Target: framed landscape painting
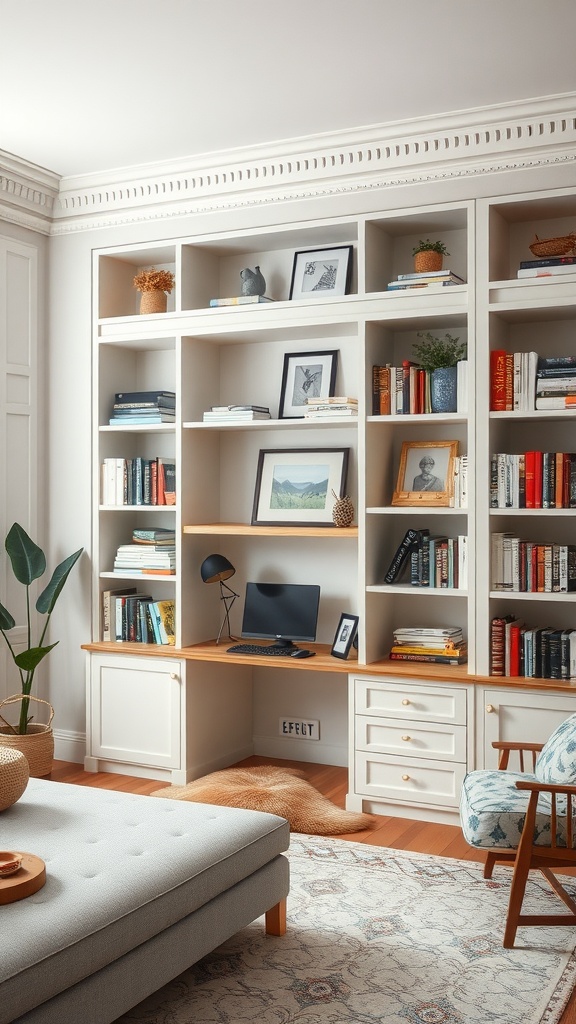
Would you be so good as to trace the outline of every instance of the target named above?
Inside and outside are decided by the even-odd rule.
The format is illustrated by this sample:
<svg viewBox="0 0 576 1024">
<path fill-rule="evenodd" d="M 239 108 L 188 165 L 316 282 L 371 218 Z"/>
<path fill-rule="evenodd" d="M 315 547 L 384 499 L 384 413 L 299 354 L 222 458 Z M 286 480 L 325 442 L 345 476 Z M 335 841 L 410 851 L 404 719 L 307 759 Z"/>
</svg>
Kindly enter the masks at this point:
<svg viewBox="0 0 576 1024">
<path fill-rule="evenodd" d="M 293 526 L 332 526 L 333 492 L 337 495 L 345 493 L 349 448 L 303 448 L 299 449 L 261 450 L 259 454 L 252 519 L 252 525 Z"/>
<path fill-rule="evenodd" d="M 315 352 L 285 353 L 284 360 L 279 409 L 279 418 L 303 418 L 308 399 L 334 397 L 338 357 L 338 349 Z"/>
</svg>

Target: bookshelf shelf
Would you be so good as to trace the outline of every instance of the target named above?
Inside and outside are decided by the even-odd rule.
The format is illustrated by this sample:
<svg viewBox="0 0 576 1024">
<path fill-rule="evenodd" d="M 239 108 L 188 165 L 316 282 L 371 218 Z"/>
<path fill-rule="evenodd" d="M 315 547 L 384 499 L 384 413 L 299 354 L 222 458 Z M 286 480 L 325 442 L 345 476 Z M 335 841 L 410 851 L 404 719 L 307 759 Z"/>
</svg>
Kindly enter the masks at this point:
<svg viewBox="0 0 576 1024">
<path fill-rule="evenodd" d="M 358 538 L 358 527 L 339 528 L 333 527 L 308 527 L 256 526 L 240 523 L 216 523 L 214 524 L 199 524 L 183 526 L 183 533 L 193 535 L 212 535 L 246 537 L 269 537 L 280 538 L 284 537 L 336 539 L 341 540 Z"/>
</svg>

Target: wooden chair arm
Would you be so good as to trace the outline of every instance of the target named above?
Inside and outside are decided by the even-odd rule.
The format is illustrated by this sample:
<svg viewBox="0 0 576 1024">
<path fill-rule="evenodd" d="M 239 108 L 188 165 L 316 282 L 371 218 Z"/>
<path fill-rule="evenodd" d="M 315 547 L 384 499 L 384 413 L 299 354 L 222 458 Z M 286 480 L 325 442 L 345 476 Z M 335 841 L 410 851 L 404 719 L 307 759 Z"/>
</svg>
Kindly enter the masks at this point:
<svg viewBox="0 0 576 1024">
<path fill-rule="evenodd" d="M 526 790 L 532 792 L 547 792 L 555 794 L 562 794 L 568 796 L 572 796 L 576 795 L 576 785 L 565 785 L 545 783 L 538 781 L 517 780 L 515 784 L 519 790 Z"/>
<path fill-rule="evenodd" d="M 537 758 L 537 754 L 543 749 L 544 744 L 538 743 L 529 743 L 505 741 L 493 741 L 492 745 L 494 749 L 499 750 L 498 767 L 499 770 L 505 770 L 508 768 L 510 752 L 519 752 L 520 770 L 524 773 L 524 753 L 531 753 L 532 770 L 534 770 Z"/>
</svg>

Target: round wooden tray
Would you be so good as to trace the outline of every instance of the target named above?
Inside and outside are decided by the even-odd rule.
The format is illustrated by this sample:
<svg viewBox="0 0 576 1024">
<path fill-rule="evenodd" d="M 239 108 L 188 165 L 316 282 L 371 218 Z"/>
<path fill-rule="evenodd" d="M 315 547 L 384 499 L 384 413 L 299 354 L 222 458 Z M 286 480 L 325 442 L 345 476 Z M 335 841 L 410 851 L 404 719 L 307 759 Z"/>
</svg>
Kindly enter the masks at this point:
<svg viewBox="0 0 576 1024">
<path fill-rule="evenodd" d="M 44 886 L 46 879 L 46 869 L 44 861 L 35 855 L 18 851 L 22 859 L 22 864 L 19 870 L 13 874 L 0 879 L 0 905 L 11 903 L 32 895 Z"/>
</svg>

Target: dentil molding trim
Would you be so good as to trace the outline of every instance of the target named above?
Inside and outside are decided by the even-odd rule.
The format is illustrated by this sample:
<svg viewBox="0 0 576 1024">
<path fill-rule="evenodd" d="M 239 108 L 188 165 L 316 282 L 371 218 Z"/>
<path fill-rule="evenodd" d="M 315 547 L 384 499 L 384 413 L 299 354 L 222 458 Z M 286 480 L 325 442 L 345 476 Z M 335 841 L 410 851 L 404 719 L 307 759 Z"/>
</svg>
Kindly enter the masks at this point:
<svg viewBox="0 0 576 1024">
<path fill-rule="evenodd" d="M 576 92 L 506 104 L 290 140 L 239 150 L 229 150 L 162 164 L 144 165 L 91 175 L 60 178 L 26 163 L 13 157 L 8 169 L 0 152 L 0 213 L 11 219 L 35 220 L 36 230 L 61 234 L 123 224 L 174 218 L 196 213 L 238 208 L 289 200 L 354 192 L 563 163 L 576 162 Z"/>
</svg>

